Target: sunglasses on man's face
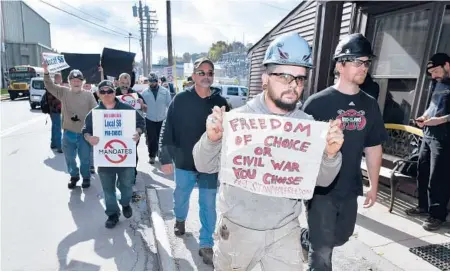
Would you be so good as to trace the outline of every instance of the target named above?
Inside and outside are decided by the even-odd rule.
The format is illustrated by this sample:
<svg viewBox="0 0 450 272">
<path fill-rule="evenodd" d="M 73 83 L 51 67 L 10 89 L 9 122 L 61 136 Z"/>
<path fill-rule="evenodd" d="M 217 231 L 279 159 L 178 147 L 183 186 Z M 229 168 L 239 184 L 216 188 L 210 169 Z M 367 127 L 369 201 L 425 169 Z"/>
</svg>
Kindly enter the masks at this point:
<svg viewBox="0 0 450 272">
<path fill-rule="evenodd" d="M 110 89 L 108 90 L 99 90 L 99 94 L 103 95 L 108 94 L 112 94 L 116 91 Z"/>
<path fill-rule="evenodd" d="M 195 74 L 200 76 L 204 76 L 206 75 L 210 77 L 214 76 L 214 72 L 210 71 L 208 72 L 200 71 L 196 71 Z"/>
</svg>

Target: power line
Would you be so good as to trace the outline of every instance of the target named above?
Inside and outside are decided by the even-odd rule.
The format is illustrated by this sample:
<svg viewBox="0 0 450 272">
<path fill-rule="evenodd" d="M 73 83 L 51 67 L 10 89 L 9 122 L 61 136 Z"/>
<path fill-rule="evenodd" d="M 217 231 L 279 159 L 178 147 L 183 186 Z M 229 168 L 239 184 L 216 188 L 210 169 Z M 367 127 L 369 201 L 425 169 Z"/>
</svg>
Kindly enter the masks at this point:
<svg viewBox="0 0 450 272">
<path fill-rule="evenodd" d="M 263 2 L 258 2 L 261 4 L 274 8 L 280 10 L 287 11 L 291 11 L 291 10 L 283 8 L 276 6 Z"/>
<path fill-rule="evenodd" d="M 81 20 L 94 25 L 103 29 L 110 31 L 111 32 L 107 32 L 103 30 L 99 29 L 97 29 L 101 31 L 108 34 L 117 36 L 122 37 L 124 37 L 126 34 L 121 33 L 115 30 L 113 30 L 104 26 L 102 26 L 96 23 L 83 18 L 77 15 L 60 8 L 53 5 L 49 3 L 42 0 L 39 1 L 41 2 L 56 9 L 75 17 Z"/>
<path fill-rule="evenodd" d="M 73 9 L 77 10 L 85 15 L 89 16 L 102 22 L 106 23 L 106 20 L 102 19 L 99 18 L 93 15 L 75 7 L 71 5 L 64 1 L 60 1 L 63 3 L 68 6 L 72 7 Z M 131 31 L 115 26 L 111 24 L 108 25 L 117 29 L 120 29 L 126 32 L 127 33 L 131 33 Z M 137 36 L 135 33 L 133 36 Z"/>
</svg>

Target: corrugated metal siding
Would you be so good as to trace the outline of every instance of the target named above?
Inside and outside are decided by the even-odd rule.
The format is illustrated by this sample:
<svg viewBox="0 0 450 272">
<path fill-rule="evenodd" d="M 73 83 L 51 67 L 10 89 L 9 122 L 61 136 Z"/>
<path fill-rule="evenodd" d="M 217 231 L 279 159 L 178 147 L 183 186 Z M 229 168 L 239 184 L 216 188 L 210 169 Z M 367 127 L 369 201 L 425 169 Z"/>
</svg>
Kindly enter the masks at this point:
<svg viewBox="0 0 450 272">
<path fill-rule="evenodd" d="M 23 35 L 23 30 L 21 8 L 21 1 L 1 1 L 2 9 L 2 22 L 4 25 L 2 31 L 4 31 L 5 37 L 6 42 L 24 42 Z"/>
<path fill-rule="evenodd" d="M 38 14 L 32 9 L 22 2 L 23 21 L 23 25 L 25 40 L 25 42 L 34 43 L 39 43 L 49 47 L 51 47 L 50 28 L 49 23 L 45 20 Z"/>
<path fill-rule="evenodd" d="M 40 43 L 51 48 L 50 24 L 22 1 L 1 1 L 2 9 L 2 22 L 4 25 L 2 31 L 4 31 L 5 37 L 5 41 L 11 43 Z"/>
<path fill-rule="evenodd" d="M 251 61 L 249 81 L 249 100 L 262 91 L 262 82 L 261 77 L 264 70 L 262 63 L 266 49 L 272 40 L 273 40 L 278 36 L 288 32 L 297 31 L 311 44 L 313 39 L 316 13 L 316 1 L 308 1 L 298 8 L 298 12 L 289 18 L 287 18 L 284 24 L 277 32 L 273 33 L 258 47 L 253 50 L 251 54 Z"/>
<path fill-rule="evenodd" d="M 262 63 L 266 49 L 272 40 L 273 40 L 278 36 L 285 33 L 293 31 L 298 31 L 312 46 L 315 31 L 316 13 L 316 1 L 312 2 L 305 2 L 305 6 L 298 7 L 299 12 L 290 18 L 287 19 L 283 27 L 275 33 L 271 34 L 265 41 L 260 41 L 263 43 L 258 47 L 254 48 L 250 55 L 251 60 L 249 82 L 249 99 L 260 93 L 262 90 L 262 82 L 261 77 L 264 70 Z M 352 3 L 346 2 L 343 6 L 342 19 L 340 33 L 340 38 L 348 34 L 349 30 L 352 11 Z"/>
<path fill-rule="evenodd" d="M 7 56 L 6 64 L 8 68 L 18 65 L 22 65 L 41 66 L 41 52 L 53 52 L 48 48 L 44 47 L 38 44 L 14 43 L 6 43 L 6 58 Z"/>
</svg>

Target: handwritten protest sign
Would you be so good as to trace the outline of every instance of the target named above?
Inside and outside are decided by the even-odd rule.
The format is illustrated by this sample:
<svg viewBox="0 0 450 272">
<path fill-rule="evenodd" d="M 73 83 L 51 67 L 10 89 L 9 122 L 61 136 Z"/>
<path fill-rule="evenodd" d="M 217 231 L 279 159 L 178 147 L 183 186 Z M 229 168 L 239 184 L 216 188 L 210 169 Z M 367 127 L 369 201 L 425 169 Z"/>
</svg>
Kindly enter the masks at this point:
<svg viewBox="0 0 450 272">
<path fill-rule="evenodd" d="M 243 189 L 258 194 L 276 197 L 281 197 L 299 199 L 310 199 L 313 193 L 320 167 L 326 142 L 326 135 L 329 127 L 328 123 L 282 117 L 271 115 L 266 115 L 229 112 L 224 115 L 224 135 L 222 141 L 221 168 L 219 175 L 220 181 Z"/>
<path fill-rule="evenodd" d="M 64 70 L 65 69 L 71 67 L 66 63 L 64 55 L 57 54 L 51 53 L 43 53 L 43 56 L 48 65 L 48 71 L 51 73 L 53 73 Z"/>
<path fill-rule="evenodd" d="M 138 102 L 139 97 L 138 97 L 137 93 L 130 93 L 125 95 L 117 96 L 117 98 L 122 102 L 128 104 L 137 110 L 141 109 L 141 104 L 139 103 Z"/>
<path fill-rule="evenodd" d="M 136 167 L 136 144 L 132 138 L 136 130 L 136 119 L 135 111 L 131 110 L 92 110 L 93 124 L 93 135 L 100 138 L 99 143 L 93 147 L 94 157 L 94 165 L 102 167 Z"/>
</svg>

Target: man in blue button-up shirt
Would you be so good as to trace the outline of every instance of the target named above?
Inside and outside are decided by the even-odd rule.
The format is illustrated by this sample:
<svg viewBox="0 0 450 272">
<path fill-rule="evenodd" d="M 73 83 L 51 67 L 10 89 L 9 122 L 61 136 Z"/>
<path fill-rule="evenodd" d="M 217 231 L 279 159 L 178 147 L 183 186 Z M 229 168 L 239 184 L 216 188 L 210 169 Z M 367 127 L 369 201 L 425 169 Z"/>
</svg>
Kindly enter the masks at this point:
<svg viewBox="0 0 450 272">
<path fill-rule="evenodd" d="M 172 98 L 171 97 L 169 90 L 163 87 L 158 84 L 158 76 L 154 73 L 149 73 L 149 88 L 145 89 L 141 94 L 147 106 L 146 118 L 147 143 L 150 160 L 150 164 L 155 164 L 155 158 L 158 152 L 159 139 L 161 128 L 163 122 L 166 118 L 167 114 L 167 110 L 170 104 Z"/>
</svg>

